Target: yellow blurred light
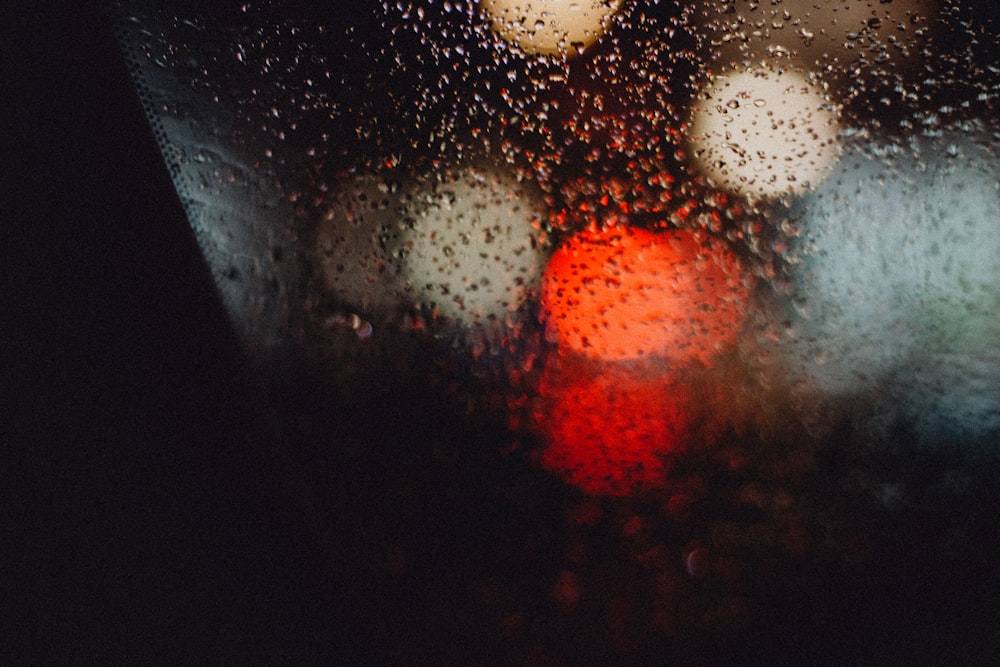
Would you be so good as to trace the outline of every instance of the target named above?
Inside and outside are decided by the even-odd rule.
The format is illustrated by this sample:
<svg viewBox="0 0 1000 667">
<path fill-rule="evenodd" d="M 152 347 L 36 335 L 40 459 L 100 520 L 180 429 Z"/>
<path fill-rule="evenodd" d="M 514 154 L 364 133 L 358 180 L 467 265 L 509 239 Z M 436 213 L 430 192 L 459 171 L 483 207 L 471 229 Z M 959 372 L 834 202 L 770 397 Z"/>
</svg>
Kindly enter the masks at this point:
<svg viewBox="0 0 1000 667">
<path fill-rule="evenodd" d="M 804 190 L 821 180 L 837 156 L 839 126 L 837 113 L 818 86 L 796 71 L 762 68 L 719 75 L 694 104 L 691 118 L 689 140 L 696 166 L 716 186 L 740 195 L 751 194 L 763 197 L 773 197 Z"/>
<path fill-rule="evenodd" d="M 622 0 L 480 0 L 480 6 L 491 22 L 495 32 L 508 42 L 514 44 L 528 54 L 539 55 L 575 54 L 583 51 L 600 37 L 608 27 L 612 17 L 621 5 Z"/>
</svg>

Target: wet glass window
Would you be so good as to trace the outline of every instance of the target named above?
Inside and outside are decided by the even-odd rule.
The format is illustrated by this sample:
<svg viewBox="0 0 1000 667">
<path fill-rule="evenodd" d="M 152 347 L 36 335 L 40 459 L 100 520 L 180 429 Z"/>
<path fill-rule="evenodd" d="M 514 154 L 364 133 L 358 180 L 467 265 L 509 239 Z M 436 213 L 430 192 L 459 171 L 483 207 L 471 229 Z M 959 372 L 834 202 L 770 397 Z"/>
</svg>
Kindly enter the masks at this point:
<svg viewBox="0 0 1000 667">
<path fill-rule="evenodd" d="M 962 623 L 967 641 L 987 640 L 993 624 L 975 625 L 979 610 L 997 603 L 996 483 L 1000 480 L 1000 19 L 992 2 L 945 0 L 395 0 L 343 3 L 263 2 L 173 3 L 166 9 L 121 0 L 109 8 L 137 92 L 220 296 L 318 513 L 345 530 L 351 546 L 333 548 L 329 568 L 353 574 L 357 622 L 389 661 L 418 662 L 431 656 L 506 664 L 644 664 L 674 657 L 712 662 L 762 652 L 899 645 L 919 654 L 942 623 Z"/>
</svg>

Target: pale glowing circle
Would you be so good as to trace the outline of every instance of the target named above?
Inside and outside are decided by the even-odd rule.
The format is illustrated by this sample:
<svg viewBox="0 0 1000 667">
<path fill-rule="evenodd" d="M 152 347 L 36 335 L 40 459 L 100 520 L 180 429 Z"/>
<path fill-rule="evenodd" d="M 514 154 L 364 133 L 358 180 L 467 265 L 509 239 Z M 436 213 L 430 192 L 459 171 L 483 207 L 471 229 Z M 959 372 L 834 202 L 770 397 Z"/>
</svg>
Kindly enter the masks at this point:
<svg viewBox="0 0 1000 667">
<path fill-rule="evenodd" d="M 366 317 L 379 317 L 400 301 L 402 286 L 400 263 L 389 250 L 400 236 L 402 220 L 412 199 L 411 190 L 395 179 L 372 175 L 363 175 L 337 185 L 322 211 L 316 234 L 316 258 L 328 293 L 343 305 L 357 310 Z"/>
<path fill-rule="evenodd" d="M 530 54 L 573 54 L 581 52 L 599 38 L 609 26 L 612 17 L 621 5 L 622 0 L 480 0 L 480 6 L 491 21 L 493 29 L 505 40 Z"/>
<path fill-rule="evenodd" d="M 782 352 L 789 374 L 811 390 L 838 397 L 877 392 L 884 409 L 906 418 L 919 439 L 953 435 L 972 436 L 1000 432 L 1000 237 L 1000 162 L 991 151 L 961 135 L 934 142 L 925 141 L 901 151 L 878 152 L 870 145 L 848 146 L 840 163 L 819 190 L 804 197 L 789 211 L 789 217 L 800 221 L 802 231 L 792 246 L 790 275 L 795 287 Z"/>
<path fill-rule="evenodd" d="M 477 165 L 460 169 L 446 170 L 428 179 L 416 193 L 411 218 L 402 236 L 399 253 L 404 259 L 406 281 L 416 300 L 448 318 L 472 324 L 495 317 L 502 322 L 506 313 L 518 309 L 541 274 L 545 259 L 545 245 L 542 240 L 541 222 L 547 211 L 540 190 L 534 183 L 519 180 L 511 173 L 495 165 Z"/>
<path fill-rule="evenodd" d="M 838 114 L 819 88 L 798 71 L 762 69 L 735 72 L 716 77 L 710 88 L 700 96 L 693 108 L 690 131 L 690 144 L 697 166 L 714 185 L 734 193 L 771 197 L 804 190 L 820 181 L 836 157 L 838 149 Z"/>
</svg>

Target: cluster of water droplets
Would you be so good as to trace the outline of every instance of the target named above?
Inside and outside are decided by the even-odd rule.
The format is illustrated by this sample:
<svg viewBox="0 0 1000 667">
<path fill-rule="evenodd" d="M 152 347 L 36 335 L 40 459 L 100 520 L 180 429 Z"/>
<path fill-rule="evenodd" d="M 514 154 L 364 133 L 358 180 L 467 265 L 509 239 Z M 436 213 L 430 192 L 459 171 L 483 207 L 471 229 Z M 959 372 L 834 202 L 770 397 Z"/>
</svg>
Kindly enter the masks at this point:
<svg viewBox="0 0 1000 667">
<path fill-rule="evenodd" d="M 234 320 L 253 347 L 282 347 L 311 385 L 289 370 L 292 401 L 313 401 L 339 434 L 344 405 L 366 429 L 413 405 L 447 405 L 447 412 L 423 417 L 434 426 L 386 457 L 427 456 L 433 479 L 467 499 L 468 478 L 495 480 L 497 503 L 514 528 L 500 532 L 468 604 L 512 644 L 516 659 L 579 657 L 578 641 L 613 661 L 680 644 L 692 635 L 788 628 L 768 602 L 778 597 L 808 604 L 825 562 L 860 583 L 905 562 L 894 537 L 923 546 L 921 529 L 899 530 L 899 515 L 914 508 L 950 527 L 984 471 L 918 465 L 892 448 L 900 441 L 989 442 L 998 427 L 998 163 L 1000 76 L 993 49 L 1000 30 L 987 3 L 697 0 L 603 3 L 612 13 L 584 40 L 556 37 L 554 49 L 532 40 L 547 27 L 531 22 L 499 27 L 483 0 L 389 0 L 348 5 L 263 2 L 162 12 L 122 6 L 122 28 L 164 156 Z M 540 281 L 555 252 L 577 251 L 603 234 L 696 238 L 738 260 L 744 320 L 695 361 L 660 356 L 595 360 L 544 329 Z M 397 539 L 392 576 L 429 551 L 419 538 L 387 527 L 399 507 L 415 506 L 411 469 L 378 462 L 395 477 L 377 484 L 378 549 Z M 807 144 L 787 161 L 772 150 L 775 138 L 820 136 L 813 124 L 833 129 L 835 152 Z M 816 605 L 812 631 L 843 621 L 835 605 Z M 629 268 L 620 263 L 590 292 L 599 293 L 626 272 L 656 274 L 659 267 Z M 932 544 L 952 563 L 975 555 L 972 542 L 955 546 Z M 779 98 L 806 100 L 807 111 L 781 119 Z M 526 459 L 562 473 L 572 488 L 520 464 Z M 720 121 L 721 130 L 695 130 L 699 107 Z M 458 474 L 441 462 L 488 460 L 489 464 Z M 955 528 L 973 532 L 988 519 L 967 512 Z M 397 393 L 410 384 L 436 397 Z"/>
</svg>

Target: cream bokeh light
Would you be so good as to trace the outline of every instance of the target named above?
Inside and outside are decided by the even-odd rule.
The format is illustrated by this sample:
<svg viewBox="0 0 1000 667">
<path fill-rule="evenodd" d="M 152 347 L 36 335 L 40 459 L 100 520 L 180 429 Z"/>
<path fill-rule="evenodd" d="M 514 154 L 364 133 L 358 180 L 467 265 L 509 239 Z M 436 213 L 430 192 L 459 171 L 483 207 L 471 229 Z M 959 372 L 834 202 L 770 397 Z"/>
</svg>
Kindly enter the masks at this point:
<svg viewBox="0 0 1000 667">
<path fill-rule="evenodd" d="M 339 184 L 332 191 L 317 229 L 316 256 L 328 294 L 344 305 L 349 305 L 368 317 L 378 318 L 389 312 L 398 302 L 401 291 L 400 264 L 386 248 L 399 233 L 399 220 L 407 209 L 409 190 L 390 179 L 372 174 L 364 174 Z"/>
<path fill-rule="evenodd" d="M 415 191 L 411 207 L 412 223 L 403 231 L 398 254 L 403 258 L 405 279 L 414 300 L 453 320 L 472 325 L 492 317 L 503 322 L 506 312 L 518 309 L 542 274 L 546 248 L 541 236 L 541 222 L 546 214 L 544 199 L 537 185 L 517 178 L 501 166 L 489 163 L 444 169 L 425 179 Z"/>
<path fill-rule="evenodd" d="M 716 186 L 740 195 L 751 194 L 763 197 L 773 197 L 804 190 L 821 180 L 837 156 L 839 125 L 837 112 L 818 86 L 796 71 L 761 69 L 732 72 L 717 77 L 707 91 L 700 95 L 693 108 L 689 131 L 691 153 L 700 171 Z"/>
<path fill-rule="evenodd" d="M 516 45 L 527 53 L 551 55 L 562 54 L 572 55 L 588 47 L 600 37 L 608 27 L 612 17 L 621 5 L 622 0 L 480 0 L 480 6 L 490 20 L 494 31 L 508 42 Z"/>
</svg>

